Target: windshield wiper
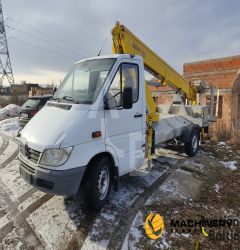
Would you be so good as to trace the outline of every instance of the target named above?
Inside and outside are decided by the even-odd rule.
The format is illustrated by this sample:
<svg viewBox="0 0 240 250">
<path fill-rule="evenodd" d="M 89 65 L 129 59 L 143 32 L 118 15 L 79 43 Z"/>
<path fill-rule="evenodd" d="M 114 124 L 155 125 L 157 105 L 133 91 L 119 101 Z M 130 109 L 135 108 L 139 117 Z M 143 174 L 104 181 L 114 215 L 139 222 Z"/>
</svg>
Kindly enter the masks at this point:
<svg viewBox="0 0 240 250">
<path fill-rule="evenodd" d="M 69 101 L 71 101 L 77 104 L 78 104 L 78 101 L 72 97 L 70 96 L 63 96 L 62 99 Z"/>
<path fill-rule="evenodd" d="M 57 100 L 55 101 L 60 102 L 60 98 L 56 97 L 56 98 L 51 97 L 53 98 L 48 99 L 51 100 Z"/>
</svg>

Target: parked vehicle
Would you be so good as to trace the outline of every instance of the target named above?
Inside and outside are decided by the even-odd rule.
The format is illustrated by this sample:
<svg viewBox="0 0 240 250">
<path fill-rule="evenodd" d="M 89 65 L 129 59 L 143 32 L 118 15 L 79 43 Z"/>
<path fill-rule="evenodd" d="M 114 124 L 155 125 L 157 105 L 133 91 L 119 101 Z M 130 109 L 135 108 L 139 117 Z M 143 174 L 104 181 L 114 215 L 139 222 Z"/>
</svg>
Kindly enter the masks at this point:
<svg viewBox="0 0 240 250">
<path fill-rule="evenodd" d="M 29 97 L 27 100 L 21 107 L 19 122 L 20 127 L 22 127 L 23 128 L 29 121 L 47 102 L 52 96 L 50 95 L 45 95 L 43 96 L 37 96 Z"/>
<path fill-rule="evenodd" d="M 20 174 L 27 182 L 45 192 L 60 195 L 72 196 L 76 194 L 80 188 L 84 190 L 86 201 L 89 207 L 98 210 L 102 208 L 108 199 L 112 185 L 117 189 L 119 177 L 124 175 L 143 165 L 146 151 L 150 163 L 153 150 L 152 146 L 174 139 L 179 140 L 185 144 L 185 151 L 187 155 L 194 156 L 197 152 L 199 144 L 200 133 L 211 124 L 213 118 L 206 107 L 185 105 L 185 101 L 178 94 L 171 104 L 157 109 L 148 87 L 145 83 L 144 74 L 145 67 L 163 81 L 174 86 L 191 102 L 196 102 L 197 96 L 197 89 L 186 80 L 137 38 L 123 25 L 117 24 L 113 31 L 113 49 L 114 55 L 90 58 L 77 62 L 67 75 L 53 97 L 21 132 L 20 158 Z"/>
</svg>

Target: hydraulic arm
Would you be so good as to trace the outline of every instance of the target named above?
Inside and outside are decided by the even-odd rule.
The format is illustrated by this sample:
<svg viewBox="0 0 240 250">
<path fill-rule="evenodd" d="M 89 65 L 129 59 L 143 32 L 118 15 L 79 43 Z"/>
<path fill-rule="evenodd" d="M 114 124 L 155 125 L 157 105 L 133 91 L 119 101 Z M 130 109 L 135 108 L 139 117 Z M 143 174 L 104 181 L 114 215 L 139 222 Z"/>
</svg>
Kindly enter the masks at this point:
<svg viewBox="0 0 240 250">
<path fill-rule="evenodd" d="M 162 59 L 156 54 L 147 46 L 141 41 L 130 31 L 123 25 L 121 25 L 118 21 L 112 31 L 112 50 L 114 54 L 128 54 L 139 55 L 143 57 L 145 69 L 151 73 L 161 81 L 161 83 L 173 86 L 182 93 L 183 93 L 188 100 L 195 101 L 196 99 L 196 91 L 195 87 L 178 73 Z M 146 97 L 147 103 L 150 113 L 152 117 L 152 121 L 158 121 L 159 117 L 155 110 L 155 105 L 149 89 L 149 87 L 146 83 Z"/>
</svg>

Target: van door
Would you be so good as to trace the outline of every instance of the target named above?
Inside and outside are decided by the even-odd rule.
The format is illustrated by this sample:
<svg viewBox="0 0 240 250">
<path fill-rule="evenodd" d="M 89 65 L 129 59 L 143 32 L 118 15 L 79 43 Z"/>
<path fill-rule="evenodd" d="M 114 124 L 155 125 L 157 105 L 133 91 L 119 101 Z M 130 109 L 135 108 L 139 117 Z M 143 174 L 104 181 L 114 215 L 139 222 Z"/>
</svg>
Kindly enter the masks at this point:
<svg viewBox="0 0 240 250">
<path fill-rule="evenodd" d="M 119 174 L 122 175 L 138 167 L 142 163 L 143 151 L 142 147 L 144 138 L 143 125 L 144 124 L 143 119 L 145 117 L 143 114 L 143 108 L 142 99 L 143 91 L 139 83 L 139 63 L 134 63 L 122 62 L 119 66 L 107 92 L 105 96 L 105 105 L 108 109 L 105 108 L 106 143 L 112 147 L 113 147 L 118 156 L 119 164 Z M 124 87 L 132 87 L 133 104 L 131 109 L 123 109 L 123 93 Z"/>
</svg>

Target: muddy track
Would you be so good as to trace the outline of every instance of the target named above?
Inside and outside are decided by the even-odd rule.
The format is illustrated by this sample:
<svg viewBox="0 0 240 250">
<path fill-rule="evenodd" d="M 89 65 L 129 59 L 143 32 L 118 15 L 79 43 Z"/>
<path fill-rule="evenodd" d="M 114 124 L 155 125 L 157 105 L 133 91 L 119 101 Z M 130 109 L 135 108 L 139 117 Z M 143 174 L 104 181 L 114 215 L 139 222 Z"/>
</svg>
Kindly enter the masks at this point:
<svg viewBox="0 0 240 250">
<path fill-rule="evenodd" d="M 1 133 L 0 134 L 1 138 L 2 136 L 3 142 L 3 143 L 0 149 L 0 155 L 5 151 L 9 143 L 9 139 Z"/>
<path fill-rule="evenodd" d="M 24 242 L 27 238 L 31 237 L 34 241 L 37 246 L 41 246 L 43 244 L 42 243 L 37 236 L 35 232 L 25 219 L 29 216 L 29 215 L 43 204 L 53 197 L 52 195 L 47 194 L 42 197 L 33 203 L 29 206 L 23 211 L 21 213 L 18 209 L 18 207 L 22 202 L 21 196 L 18 202 L 18 200 L 14 201 L 11 200 L 7 192 L 5 191 L 4 186 L 0 180 L 0 183 L 1 193 L 7 205 L 7 208 L 6 208 L 9 220 L 9 222 L 1 229 L 0 234 L 0 241 L 2 241 L 4 237 L 6 237 L 8 233 L 9 233 L 15 228 L 21 232 L 23 233 L 23 237 L 21 237 L 26 246 L 29 245 L 29 242 Z M 34 188 L 29 190 L 31 193 L 35 192 Z"/>
<path fill-rule="evenodd" d="M 138 197 L 133 203 L 133 204 L 124 211 L 124 215 L 120 220 L 119 224 L 118 225 L 114 230 L 110 239 L 107 249 L 121 249 L 122 245 L 127 234 L 137 213 L 143 206 L 146 201 L 156 189 L 158 189 L 169 176 L 173 173 L 174 169 L 169 169 L 160 177 Z"/>
<path fill-rule="evenodd" d="M 4 168 L 16 158 L 17 158 L 19 151 L 19 149 L 17 148 L 10 157 L 3 162 L 0 166 L 0 169 L 3 169 Z"/>
<path fill-rule="evenodd" d="M 85 226 L 80 228 L 74 233 L 74 234 L 72 239 L 67 246 L 66 249 L 70 250 L 79 249 L 82 247 L 88 234 L 91 229 L 94 222 L 98 214 L 89 212 L 86 211 L 86 214 L 84 218 L 82 219 L 81 224 Z"/>
<path fill-rule="evenodd" d="M 3 134 L 1 132 L 0 135 L 3 139 L 3 144 L 0 150 L 0 153 L 4 152 L 6 149 L 9 143 L 9 140 L 11 140 L 15 142 L 18 146 L 16 150 L 14 151 L 12 155 L 1 164 L 0 165 L 0 169 L 3 169 L 4 168 L 12 161 L 18 156 L 19 150 L 19 141 L 17 139 L 13 138 L 7 138 L 9 137 Z"/>
<path fill-rule="evenodd" d="M 21 237 L 23 241 L 26 245 L 29 245 L 29 242 L 27 242 L 23 239 L 27 239 L 30 235 L 34 240 L 36 245 L 41 245 L 42 243 L 36 235 L 34 231 L 27 222 L 26 218 L 31 212 L 39 207 L 48 200 L 53 197 L 49 195 L 44 196 L 32 204 L 25 210 L 19 213 L 18 206 L 32 194 L 36 192 L 36 190 L 32 188 L 26 193 L 16 201 L 12 201 L 9 195 L 5 189 L 4 184 L 0 181 L 1 195 L 5 202 L 7 206 L 4 212 L 9 220 L 9 222 L 1 229 L 0 234 L 0 242 L 10 233 L 15 229 L 20 232 L 23 233 L 23 237 Z M 5 151 L 9 144 L 9 139 L 17 143 L 17 149 L 0 165 L 0 169 L 5 168 L 10 163 L 18 156 L 19 146 L 19 142 L 17 139 L 11 138 L 1 133 L 0 135 L 3 139 L 3 144 L 0 150 L 1 153 Z M 22 230 L 24 227 L 24 231 Z"/>
</svg>

